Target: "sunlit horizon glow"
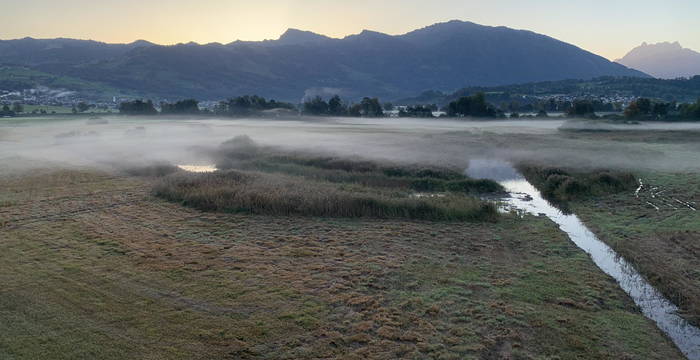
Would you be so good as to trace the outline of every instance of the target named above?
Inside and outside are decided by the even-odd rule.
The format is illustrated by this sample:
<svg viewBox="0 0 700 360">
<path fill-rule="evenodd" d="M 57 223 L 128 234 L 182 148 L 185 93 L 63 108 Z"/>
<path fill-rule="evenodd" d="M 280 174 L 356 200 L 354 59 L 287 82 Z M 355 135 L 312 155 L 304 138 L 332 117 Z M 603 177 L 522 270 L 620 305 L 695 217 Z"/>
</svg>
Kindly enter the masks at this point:
<svg viewBox="0 0 700 360">
<path fill-rule="evenodd" d="M 202 0 L 198 1 L 172 0 L 165 5 L 161 2 L 128 0 L 95 2 L 86 0 L 66 0 L 59 2 L 47 0 L 4 0 L 0 10 L 0 39 L 64 37 L 125 44 L 141 39 L 164 45 L 192 42 L 203 44 L 212 42 L 229 43 L 239 39 L 255 41 L 278 38 L 288 27 L 311 31 L 332 37 L 341 38 L 367 29 L 397 35 L 436 23 L 455 19 L 493 26 L 503 26 L 534 31 L 575 45 L 610 59 L 619 58 L 643 42 L 679 41 L 684 47 L 700 50 L 700 28 L 697 24 L 696 14 L 700 13 L 700 2 L 693 0 L 677 0 L 671 5 L 649 0 L 596 0 L 585 2 L 546 0 L 528 2 L 513 0 L 493 0 L 489 2 L 462 0 L 386 0 L 380 3 L 368 0 L 341 1 L 307 0 L 272 0 L 264 2 L 252 2 L 217 0 Z"/>
</svg>

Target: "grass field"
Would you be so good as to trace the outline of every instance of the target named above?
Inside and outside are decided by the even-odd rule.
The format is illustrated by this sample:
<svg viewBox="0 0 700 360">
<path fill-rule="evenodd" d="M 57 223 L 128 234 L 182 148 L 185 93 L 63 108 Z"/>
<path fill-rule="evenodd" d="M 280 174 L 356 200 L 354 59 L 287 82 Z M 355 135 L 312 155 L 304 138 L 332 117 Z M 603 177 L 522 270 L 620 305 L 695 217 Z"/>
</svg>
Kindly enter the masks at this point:
<svg viewBox="0 0 700 360">
<path fill-rule="evenodd" d="M 550 181 L 544 176 L 563 169 L 550 169 L 546 171 L 524 171 L 525 175 L 542 191 L 566 210 L 579 216 L 594 233 L 624 258 L 633 263 L 638 270 L 654 286 L 682 309 L 681 315 L 695 324 L 700 324 L 700 237 L 700 178 L 696 170 L 688 171 L 676 170 L 672 168 L 683 169 L 689 163 L 677 160 L 687 156 L 697 156 L 699 148 L 697 143 L 698 133 L 694 131 L 567 131 L 559 134 L 560 139 L 566 139 L 574 142 L 585 141 L 589 146 L 614 144 L 627 147 L 627 151 L 634 154 L 646 152 L 651 160 L 662 152 L 677 154 L 677 159 L 667 157 L 662 169 L 650 169 L 640 166 L 622 171 L 601 171 L 590 163 L 569 174 L 577 183 L 568 190 L 559 185 L 562 181 Z M 644 185 L 637 194 L 635 190 L 639 187 L 639 178 Z M 555 180 L 561 179 L 562 175 L 554 174 Z"/>
<path fill-rule="evenodd" d="M 506 216 L 496 223 L 452 223 L 400 220 L 368 220 L 205 213 L 153 198 L 149 193 L 153 180 L 120 176 L 88 170 L 50 170 L 0 178 L 0 223 L 3 250 L 0 254 L 0 359 L 119 359 L 302 358 L 391 359 L 396 358 L 477 359 L 488 358 L 539 359 L 599 359 L 622 358 L 681 359 L 681 355 L 650 321 L 640 314 L 612 280 L 600 272 L 553 224 L 543 218 Z"/>
<path fill-rule="evenodd" d="M 700 323 L 700 213 L 690 208 L 700 208 L 700 176 L 693 173 L 676 173 L 644 172 L 639 175 L 645 185 L 638 197 L 631 191 L 572 203 L 572 210 L 580 216 L 592 229 L 598 235 L 622 256 L 634 263 L 638 270 L 668 297 L 683 309 L 683 315 L 696 324 Z"/>
</svg>

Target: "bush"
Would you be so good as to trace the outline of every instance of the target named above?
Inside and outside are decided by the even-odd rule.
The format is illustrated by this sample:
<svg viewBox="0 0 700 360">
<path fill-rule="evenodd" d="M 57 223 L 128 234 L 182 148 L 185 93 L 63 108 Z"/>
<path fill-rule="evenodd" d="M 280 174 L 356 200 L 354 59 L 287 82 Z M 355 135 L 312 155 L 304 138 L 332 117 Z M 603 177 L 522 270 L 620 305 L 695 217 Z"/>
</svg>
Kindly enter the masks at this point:
<svg viewBox="0 0 700 360">
<path fill-rule="evenodd" d="M 453 181 L 446 183 L 445 188 L 447 191 L 477 194 L 492 193 L 498 193 L 506 191 L 500 184 L 491 180 L 485 179 L 466 179 L 468 180 Z"/>
</svg>

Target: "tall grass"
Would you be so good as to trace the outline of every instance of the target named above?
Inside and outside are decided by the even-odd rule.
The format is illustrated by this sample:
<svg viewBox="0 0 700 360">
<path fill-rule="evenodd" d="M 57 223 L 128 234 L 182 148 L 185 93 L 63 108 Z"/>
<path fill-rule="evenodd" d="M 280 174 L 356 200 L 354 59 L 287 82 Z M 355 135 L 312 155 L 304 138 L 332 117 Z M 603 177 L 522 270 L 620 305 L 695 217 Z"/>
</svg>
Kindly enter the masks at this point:
<svg viewBox="0 0 700 360">
<path fill-rule="evenodd" d="M 239 136 L 222 144 L 218 154 L 217 167 L 221 169 L 236 169 L 280 173 L 304 177 L 315 180 L 339 183 L 349 183 L 372 187 L 378 187 L 411 190 L 421 192 L 454 192 L 470 194 L 476 194 L 504 192 L 503 187 L 496 182 L 484 179 L 480 180 L 470 179 L 459 170 L 445 167 L 429 166 L 414 164 L 397 164 L 385 162 L 370 161 L 365 159 L 323 156 L 299 152 L 284 152 L 275 148 L 258 146 L 248 136 Z"/>
<path fill-rule="evenodd" d="M 153 189 L 153 194 L 162 198 L 206 211 L 242 212 L 246 213 L 272 215 L 301 215 L 325 217 L 400 218 L 453 221 L 488 221 L 497 219 L 497 208 L 493 204 L 462 195 L 456 195 L 440 197 L 417 198 L 356 185 L 338 184 L 287 175 L 228 170 L 210 174 L 174 174 L 161 179 Z"/>
<path fill-rule="evenodd" d="M 117 168 L 122 171 L 129 175 L 133 176 L 142 177 L 160 177 L 172 174 L 181 170 L 176 166 L 166 162 L 153 162 L 155 163 L 136 165 L 117 165 Z"/>
<path fill-rule="evenodd" d="M 632 173 L 621 171 L 615 171 L 603 169 L 593 170 L 573 170 L 528 164 L 519 166 L 519 169 L 528 180 L 540 190 L 545 197 L 560 202 L 564 202 L 583 199 L 593 196 L 599 196 L 633 190 L 638 184 L 636 177 Z"/>
</svg>

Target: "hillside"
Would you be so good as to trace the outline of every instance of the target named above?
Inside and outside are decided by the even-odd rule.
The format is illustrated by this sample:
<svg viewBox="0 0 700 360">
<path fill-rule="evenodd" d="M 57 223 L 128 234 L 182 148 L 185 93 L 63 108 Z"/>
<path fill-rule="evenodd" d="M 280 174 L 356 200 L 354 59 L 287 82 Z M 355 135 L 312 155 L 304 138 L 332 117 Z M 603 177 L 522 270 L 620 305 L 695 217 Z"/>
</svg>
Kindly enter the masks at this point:
<svg viewBox="0 0 700 360">
<path fill-rule="evenodd" d="M 278 39 L 259 42 L 235 42 L 228 44 L 180 44 L 172 46 L 160 46 L 145 42 L 115 45 L 94 42 L 61 39 L 53 40 L 26 39 L 0 42 L 0 62 L 26 66 L 45 72 L 108 84 L 117 88 L 164 97 L 195 97 L 201 99 L 218 99 L 241 94 L 256 94 L 294 102 L 311 95 L 337 93 L 348 99 L 371 96 L 393 99 L 412 95 L 428 89 L 451 91 L 467 86 L 492 86 L 516 83 L 570 79 L 587 79 L 603 76 L 648 76 L 574 46 L 540 34 L 503 27 L 489 27 L 468 22 L 452 21 L 434 25 L 402 35 L 393 36 L 367 30 L 341 39 L 335 39 L 304 31 L 291 29 Z"/>
<path fill-rule="evenodd" d="M 438 91 L 426 91 L 417 96 L 405 98 L 396 102 L 400 104 L 437 104 L 444 105 L 460 97 L 482 92 L 492 97 L 496 96 L 500 99 L 518 99 L 524 96 L 533 97 L 565 96 L 572 97 L 622 97 L 626 98 L 643 97 L 688 103 L 696 101 L 700 96 L 700 75 L 689 79 L 665 79 L 622 77 L 602 77 L 589 80 L 568 80 L 541 82 L 488 87 L 482 86 L 466 87 L 451 93 L 445 93 Z"/>
<path fill-rule="evenodd" d="M 101 83 L 88 81 L 81 79 L 68 76 L 55 75 L 25 67 L 15 66 L 6 66 L 0 65 L 0 90 L 13 91 L 18 91 L 36 89 L 42 89 L 45 91 L 51 91 L 55 94 L 76 92 L 81 94 L 81 99 L 102 100 L 112 98 L 113 96 L 130 95 L 136 95 Z"/>
</svg>

